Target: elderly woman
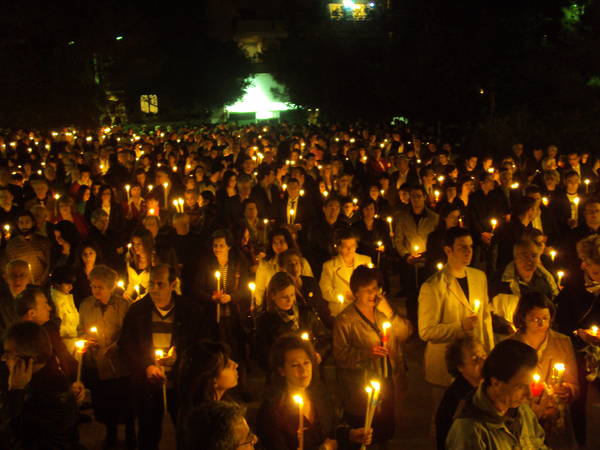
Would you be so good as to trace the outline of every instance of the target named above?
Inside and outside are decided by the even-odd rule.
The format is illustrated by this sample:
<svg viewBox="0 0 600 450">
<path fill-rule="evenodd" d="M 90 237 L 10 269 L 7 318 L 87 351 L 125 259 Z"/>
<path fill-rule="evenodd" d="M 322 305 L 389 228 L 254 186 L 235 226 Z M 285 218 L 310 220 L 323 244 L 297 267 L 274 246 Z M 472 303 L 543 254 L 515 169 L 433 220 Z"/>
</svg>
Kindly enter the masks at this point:
<svg viewBox="0 0 600 450">
<path fill-rule="evenodd" d="M 299 448 L 298 439 L 298 407 L 293 400 L 293 395 L 301 395 L 303 399 L 304 428 L 303 433 L 303 448 L 307 450 L 320 449 L 326 450 L 352 448 L 362 443 L 369 444 L 373 432 L 365 433 L 364 428 L 351 429 L 346 425 L 338 424 L 333 406 L 327 394 L 313 379 L 313 372 L 317 363 L 317 356 L 311 343 L 295 335 L 283 335 L 274 343 L 271 354 L 271 359 L 273 374 L 271 386 L 258 412 L 257 421 L 257 429 L 261 443 L 266 450 L 295 450 Z"/>
<path fill-rule="evenodd" d="M 555 313 L 555 306 L 547 297 L 538 292 L 529 292 L 521 297 L 513 319 L 518 331 L 511 338 L 522 342 L 535 349 L 538 355 L 538 361 L 536 372 L 540 377 L 541 381 L 551 388 L 551 393 L 547 390 L 532 399 L 531 406 L 546 433 L 546 438 L 549 446 L 553 448 L 571 448 L 573 444 L 570 426 L 571 421 L 568 412 L 564 405 L 571 403 L 579 395 L 579 384 L 577 378 L 577 365 L 573 348 L 569 337 L 550 329 Z M 565 369 L 564 374 L 559 382 L 554 378 L 555 364 L 564 364 Z"/>
<path fill-rule="evenodd" d="M 129 384 L 125 367 L 118 355 L 117 342 L 120 335 L 122 325 L 129 303 L 115 292 L 117 273 L 112 269 L 103 265 L 98 265 L 89 273 L 92 295 L 83 301 L 80 308 L 79 334 L 88 341 L 89 345 L 85 354 L 84 364 L 86 384 L 90 387 L 95 419 L 106 426 L 105 446 L 114 445 L 117 438 L 117 424 L 124 424 L 128 445 L 135 443 L 135 434 Z"/>
<path fill-rule="evenodd" d="M 321 359 L 331 347 L 331 339 L 329 333 L 313 309 L 304 303 L 297 303 L 296 298 L 296 288 L 293 278 L 286 272 L 278 272 L 271 278 L 267 291 L 267 312 L 261 316 L 257 328 L 257 346 L 260 350 L 258 357 L 263 369 L 268 370 L 268 356 L 271 345 L 280 335 L 292 332 L 297 334 L 308 333 L 308 338 L 315 341 Z"/>
<path fill-rule="evenodd" d="M 405 361 L 402 344 L 412 334 L 412 326 L 408 320 L 397 315 L 388 302 L 380 293 L 380 275 L 378 271 L 364 266 L 358 266 L 350 277 L 350 288 L 355 299 L 336 318 L 333 336 L 333 353 L 341 384 L 345 420 L 352 427 L 358 427 L 363 423 L 366 397 L 364 391 L 365 381 L 374 377 L 381 380 L 382 390 L 381 404 L 376 413 L 373 424 L 374 432 L 374 442 L 381 443 L 390 439 L 394 432 L 394 411 L 398 416 L 403 407 L 402 398 L 407 386 Z M 386 323 L 392 326 L 384 329 Z"/>
<path fill-rule="evenodd" d="M 482 367 L 487 355 L 480 341 L 470 335 L 456 340 L 447 347 L 446 354 L 446 363 L 448 371 L 455 379 L 445 392 L 437 409 L 435 421 L 436 431 L 435 435 L 438 450 L 446 450 L 445 444 L 447 435 L 460 402 L 473 390 L 478 387 L 482 379 Z"/>
<path fill-rule="evenodd" d="M 579 371 L 578 376 L 580 391 L 580 397 L 572 404 L 573 424 L 577 443 L 582 447 L 586 442 L 586 409 L 588 386 L 586 378 L 586 355 L 582 352 L 588 344 L 598 343 L 598 338 L 590 332 L 591 326 L 600 326 L 600 236 L 594 234 L 578 242 L 577 247 L 578 256 L 581 261 L 581 271 L 569 275 L 566 285 L 556 299 L 558 310 L 556 319 L 557 329 L 566 335 L 570 336 L 576 351 Z"/>
</svg>

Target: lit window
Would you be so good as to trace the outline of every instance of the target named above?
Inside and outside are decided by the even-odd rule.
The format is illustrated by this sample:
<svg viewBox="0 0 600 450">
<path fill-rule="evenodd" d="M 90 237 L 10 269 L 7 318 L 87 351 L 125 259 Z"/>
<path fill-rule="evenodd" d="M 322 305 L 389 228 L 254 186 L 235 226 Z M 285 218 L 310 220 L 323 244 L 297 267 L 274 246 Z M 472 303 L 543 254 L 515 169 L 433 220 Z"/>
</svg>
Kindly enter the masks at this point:
<svg viewBox="0 0 600 450">
<path fill-rule="evenodd" d="M 141 95 L 140 100 L 141 111 L 144 113 L 148 113 L 157 114 L 158 112 L 158 100 L 157 95 L 152 94 L 150 95 Z"/>
</svg>

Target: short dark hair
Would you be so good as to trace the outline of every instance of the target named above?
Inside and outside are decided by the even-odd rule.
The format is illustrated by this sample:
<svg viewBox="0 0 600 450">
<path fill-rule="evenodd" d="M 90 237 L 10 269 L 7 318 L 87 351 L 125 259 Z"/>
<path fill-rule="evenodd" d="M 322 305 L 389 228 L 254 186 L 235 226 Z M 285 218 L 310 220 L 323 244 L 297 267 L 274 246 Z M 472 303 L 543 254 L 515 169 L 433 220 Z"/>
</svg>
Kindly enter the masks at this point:
<svg viewBox="0 0 600 450">
<path fill-rule="evenodd" d="M 169 283 L 173 283 L 177 278 L 177 273 L 175 268 L 169 264 L 165 263 L 161 263 L 153 266 L 150 270 L 150 277 L 151 279 L 155 277 L 157 273 L 162 272 L 160 271 L 166 270 L 168 274 L 168 279 Z"/>
<path fill-rule="evenodd" d="M 193 409 L 183 418 L 182 428 L 179 438 L 182 440 L 182 450 L 195 450 L 201 448 L 205 450 L 234 450 L 240 443 L 235 441 L 235 435 L 234 428 L 237 422 L 243 418 L 245 413 L 245 408 L 237 403 L 220 401 L 207 403 Z"/>
<path fill-rule="evenodd" d="M 522 215 L 535 206 L 536 200 L 530 197 L 523 197 L 513 205 L 513 214 L 518 217 Z"/>
<path fill-rule="evenodd" d="M 451 227 L 445 231 L 443 239 L 443 246 L 453 248 L 454 242 L 455 244 L 456 239 L 467 236 L 471 236 L 471 232 L 467 229 L 460 227 Z"/>
<path fill-rule="evenodd" d="M 459 367 L 464 366 L 464 349 L 471 348 L 477 344 L 481 344 L 479 340 L 471 336 L 467 336 L 455 340 L 449 344 L 446 350 L 445 359 L 448 371 L 452 376 L 457 377 L 460 375 Z"/>
<path fill-rule="evenodd" d="M 520 297 L 517 307 L 513 316 L 513 323 L 517 329 L 524 330 L 526 326 L 526 315 L 534 308 L 546 309 L 550 310 L 551 320 L 553 319 L 556 311 L 556 308 L 553 302 L 545 295 L 536 291 L 526 293 Z"/>
<path fill-rule="evenodd" d="M 5 334 L 4 341 L 11 341 L 15 344 L 18 353 L 27 356 L 32 357 L 36 363 L 44 364 L 52 357 L 52 346 L 49 338 L 43 327 L 33 322 L 23 321 L 12 325 Z"/>
<path fill-rule="evenodd" d="M 223 228 L 214 231 L 211 236 L 211 243 L 215 241 L 217 239 L 221 239 L 221 238 L 225 239 L 227 246 L 231 247 L 234 245 L 234 241 L 232 233 L 227 229 Z"/>
<path fill-rule="evenodd" d="M 345 240 L 351 239 L 355 239 L 358 244 L 359 240 L 359 237 L 355 234 L 353 230 L 349 228 L 342 228 L 335 232 L 335 243 L 338 247 L 340 246 L 342 241 Z"/>
<path fill-rule="evenodd" d="M 28 311 L 35 308 L 36 304 L 36 299 L 38 295 L 44 295 L 43 291 L 39 287 L 33 286 L 29 286 L 18 295 L 15 300 L 16 304 L 16 311 L 18 316 L 21 317 L 25 315 Z"/>
<path fill-rule="evenodd" d="M 370 284 L 374 281 L 377 282 L 378 286 L 382 286 L 382 276 L 379 270 L 374 268 L 370 268 L 365 265 L 359 265 L 353 272 L 351 276 L 349 281 L 350 289 L 353 294 L 357 292 L 361 288 L 366 286 Z"/>
<path fill-rule="evenodd" d="M 488 387 L 491 383 L 491 379 L 494 378 L 505 383 L 512 379 L 521 368 L 532 368 L 536 367 L 538 360 L 536 350 L 526 344 L 514 339 L 508 339 L 497 344 L 488 356 L 484 363 L 482 371 L 483 379 L 483 386 Z"/>
<path fill-rule="evenodd" d="M 275 385 L 280 388 L 285 386 L 285 381 L 279 373 L 277 369 L 283 367 L 285 363 L 285 353 L 292 350 L 300 349 L 304 350 L 313 364 L 313 371 L 317 366 L 317 361 L 316 352 L 312 344 L 309 340 L 304 340 L 297 334 L 289 333 L 279 336 L 271 347 L 270 356 L 270 370 L 272 371 L 273 381 Z"/>
</svg>

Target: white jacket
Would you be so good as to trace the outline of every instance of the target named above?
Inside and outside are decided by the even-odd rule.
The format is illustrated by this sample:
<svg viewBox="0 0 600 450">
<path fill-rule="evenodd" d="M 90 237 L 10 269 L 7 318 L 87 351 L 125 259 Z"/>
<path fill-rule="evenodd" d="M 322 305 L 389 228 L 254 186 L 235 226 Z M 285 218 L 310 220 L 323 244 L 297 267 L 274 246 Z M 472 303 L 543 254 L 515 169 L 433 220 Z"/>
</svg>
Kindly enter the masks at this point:
<svg viewBox="0 0 600 450">
<path fill-rule="evenodd" d="M 336 316 L 346 305 L 350 303 L 350 299 L 347 299 L 346 304 L 341 304 L 338 299 L 339 294 L 346 296 L 350 289 L 349 283 L 350 279 L 345 277 L 342 272 L 344 265 L 342 258 L 338 255 L 324 263 L 323 266 L 320 281 L 320 287 L 323 297 L 329 304 L 329 308 L 332 316 Z M 359 254 L 355 254 L 352 271 L 361 265 L 368 265 L 373 262 L 369 256 Z"/>
<path fill-rule="evenodd" d="M 474 337 L 480 340 L 487 352 L 491 351 L 493 344 L 493 334 L 488 296 L 487 279 L 485 273 L 477 269 L 469 267 L 466 268 L 469 292 L 469 300 L 465 295 L 457 280 L 450 274 L 446 265 L 442 270 L 434 274 L 422 285 L 419 296 L 419 334 L 422 339 L 427 342 L 424 365 L 426 382 L 445 387 L 452 383 L 452 376 L 448 373 L 445 361 L 445 354 L 447 345 L 458 338 L 464 337 L 468 334 L 462 329 L 462 319 L 474 313 L 473 305 L 476 298 L 481 301 L 478 313 L 479 319 L 478 324 L 472 332 Z"/>
</svg>

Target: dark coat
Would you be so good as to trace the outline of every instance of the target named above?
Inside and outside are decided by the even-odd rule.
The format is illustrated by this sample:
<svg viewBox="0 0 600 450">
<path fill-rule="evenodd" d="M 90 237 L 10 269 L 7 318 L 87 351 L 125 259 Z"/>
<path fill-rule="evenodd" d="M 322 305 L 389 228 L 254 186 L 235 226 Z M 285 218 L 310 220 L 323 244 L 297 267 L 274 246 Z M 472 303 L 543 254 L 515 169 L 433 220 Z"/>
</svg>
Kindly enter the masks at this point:
<svg viewBox="0 0 600 450">
<path fill-rule="evenodd" d="M 474 388 L 469 384 L 465 378 L 460 375 L 452 383 L 445 392 L 439 405 L 435 416 L 437 450 L 446 450 L 446 438 L 452 424 L 454 416 L 460 403 Z"/>
</svg>

